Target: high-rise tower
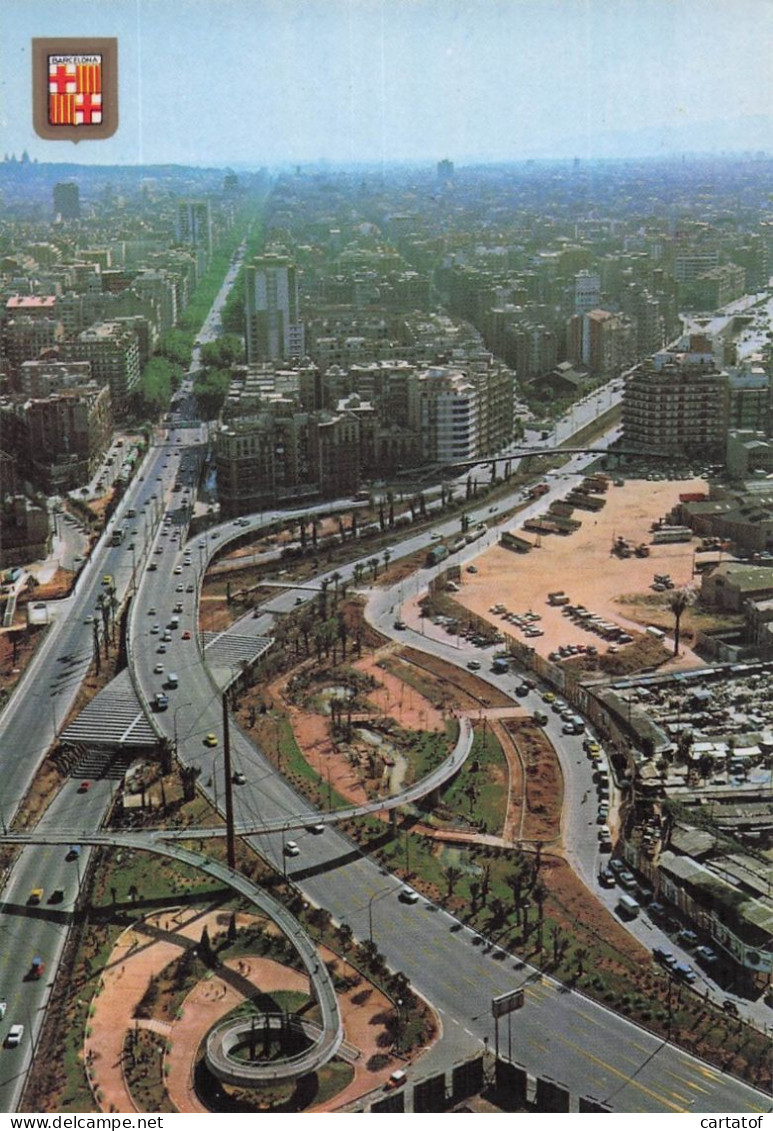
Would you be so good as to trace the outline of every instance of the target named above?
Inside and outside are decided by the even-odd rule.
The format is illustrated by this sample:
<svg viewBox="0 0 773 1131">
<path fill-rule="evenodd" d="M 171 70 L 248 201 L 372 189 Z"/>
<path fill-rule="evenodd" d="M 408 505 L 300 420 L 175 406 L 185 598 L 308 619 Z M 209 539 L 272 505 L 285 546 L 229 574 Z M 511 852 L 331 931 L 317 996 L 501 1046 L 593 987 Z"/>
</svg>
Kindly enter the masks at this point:
<svg viewBox="0 0 773 1131">
<path fill-rule="evenodd" d="M 304 327 L 299 318 L 298 283 L 295 265 L 288 257 L 275 254 L 267 254 L 256 258 L 246 268 L 245 314 L 246 320 L 247 363 L 269 360 L 299 358 L 304 355 Z"/>
</svg>

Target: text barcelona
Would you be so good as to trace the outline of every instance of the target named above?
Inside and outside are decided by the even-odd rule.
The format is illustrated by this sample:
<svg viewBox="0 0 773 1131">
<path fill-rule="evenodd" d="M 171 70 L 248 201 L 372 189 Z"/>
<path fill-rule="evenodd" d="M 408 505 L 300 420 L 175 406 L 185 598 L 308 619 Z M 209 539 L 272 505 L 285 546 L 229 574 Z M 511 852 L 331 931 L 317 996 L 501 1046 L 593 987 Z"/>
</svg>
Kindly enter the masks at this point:
<svg viewBox="0 0 773 1131">
<path fill-rule="evenodd" d="M 98 54 L 82 55 L 53 55 L 48 57 L 48 120 L 51 126 L 81 126 L 85 127 L 102 124 L 102 56 Z"/>
</svg>

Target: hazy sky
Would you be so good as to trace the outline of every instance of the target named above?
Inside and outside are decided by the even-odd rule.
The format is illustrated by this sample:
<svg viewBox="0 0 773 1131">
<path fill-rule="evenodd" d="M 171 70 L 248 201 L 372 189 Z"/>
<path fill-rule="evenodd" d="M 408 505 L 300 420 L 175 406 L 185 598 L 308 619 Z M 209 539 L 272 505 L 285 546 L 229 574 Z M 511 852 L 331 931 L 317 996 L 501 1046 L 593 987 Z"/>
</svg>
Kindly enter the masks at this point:
<svg viewBox="0 0 773 1131">
<path fill-rule="evenodd" d="M 707 150 L 773 149 L 773 0 L 0 0 L 0 151 L 28 152 L 39 160 L 136 163 L 241 164 L 414 160 L 506 160 L 534 156 L 607 156 Z M 120 127 L 113 140 L 78 143 L 42 141 L 32 131 L 30 41 L 33 36 L 117 35 L 119 43 Z"/>
</svg>

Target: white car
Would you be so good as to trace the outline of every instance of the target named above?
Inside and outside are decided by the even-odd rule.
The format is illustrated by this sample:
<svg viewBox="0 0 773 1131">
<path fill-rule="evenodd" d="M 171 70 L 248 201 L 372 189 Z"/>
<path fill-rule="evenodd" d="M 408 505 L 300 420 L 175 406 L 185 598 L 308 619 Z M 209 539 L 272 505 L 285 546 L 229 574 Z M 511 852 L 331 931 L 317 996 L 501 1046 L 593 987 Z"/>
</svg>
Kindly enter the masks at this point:
<svg viewBox="0 0 773 1131">
<path fill-rule="evenodd" d="M 21 1042 L 24 1032 L 24 1025 L 12 1025 L 9 1031 L 6 1040 L 6 1045 L 8 1048 L 17 1047 Z"/>
<path fill-rule="evenodd" d="M 300 850 L 296 842 L 292 841 L 287 841 L 284 845 L 284 851 L 287 856 L 294 857 L 300 855 Z"/>
<path fill-rule="evenodd" d="M 0 1000 L 0 1020 L 4 1017 L 6 1012 L 7 1006 L 7 1002 L 4 1000 Z"/>
<path fill-rule="evenodd" d="M 419 896 L 417 892 L 410 887 L 406 886 L 401 889 L 399 897 L 402 902 L 409 904 L 414 904 L 418 902 Z"/>
</svg>

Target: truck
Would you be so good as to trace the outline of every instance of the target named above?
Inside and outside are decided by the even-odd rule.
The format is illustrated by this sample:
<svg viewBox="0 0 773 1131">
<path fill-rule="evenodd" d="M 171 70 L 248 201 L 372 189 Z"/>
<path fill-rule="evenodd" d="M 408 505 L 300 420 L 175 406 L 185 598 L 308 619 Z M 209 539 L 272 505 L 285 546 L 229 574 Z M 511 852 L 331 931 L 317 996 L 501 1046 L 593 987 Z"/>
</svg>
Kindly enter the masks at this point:
<svg viewBox="0 0 773 1131">
<path fill-rule="evenodd" d="M 549 485 L 546 483 L 540 483 L 528 488 L 527 497 L 531 499 L 536 499 L 548 493 L 549 489 Z"/>
<path fill-rule="evenodd" d="M 123 544 L 126 534 L 126 527 L 124 524 L 120 524 L 113 529 L 111 539 L 111 545 L 116 546 Z"/>
<path fill-rule="evenodd" d="M 431 547 L 428 551 L 426 557 L 426 565 L 431 566 L 435 565 L 444 560 L 449 556 L 449 548 L 444 544 L 440 544 Z"/>
</svg>

